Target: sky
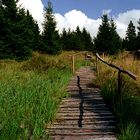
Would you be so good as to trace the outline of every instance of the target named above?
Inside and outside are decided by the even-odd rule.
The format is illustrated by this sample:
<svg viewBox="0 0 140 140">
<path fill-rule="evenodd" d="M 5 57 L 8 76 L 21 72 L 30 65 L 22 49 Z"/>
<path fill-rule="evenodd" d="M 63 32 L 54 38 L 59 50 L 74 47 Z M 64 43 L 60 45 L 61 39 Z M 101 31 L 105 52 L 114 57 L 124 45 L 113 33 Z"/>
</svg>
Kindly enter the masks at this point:
<svg viewBox="0 0 140 140">
<path fill-rule="evenodd" d="M 107 13 L 109 16 L 113 18 L 117 26 L 117 31 L 121 37 L 124 37 L 129 23 L 131 19 L 136 27 L 137 26 L 137 22 L 140 18 L 140 0 L 51 0 L 52 4 L 53 4 L 53 8 L 55 19 L 57 23 L 57 28 L 61 34 L 63 28 L 67 28 L 65 29 L 71 28 L 73 31 L 78 25 L 81 29 L 84 27 L 90 32 L 93 37 L 97 35 L 98 30 L 99 26 L 101 23 L 101 17 L 103 13 Z M 27 9 L 29 9 L 30 12 L 36 20 L 37 20 L 41 30 L 42 30 L 42 24 L 44 19 L 43 14 L 43 10 L 46 5 L 47 7 L 47 4 L 48 0 L 20 0 L 19 3 L 20 4 Z"/>
<path fill-rule="evenodd" d="M 115 15 L 119 14 L 120 13 L 128 11 L 126 10 L 136 9 L 140 9 L 140 0 L 52 0 L 53 8 L 54 8 L 54 12 L 59 13 L 63 15 L 67 12 L 72 11 L 70 10 L 76 9 L 81 11 L 86 14 L 89 18 L 99 18 L 102 14 L 102 10 L 108 9 L 112 9 L 112 14 Z M 46 5 L 47 5 L 48 0 L 42 0 L 43 4 Z"/>
</svg>

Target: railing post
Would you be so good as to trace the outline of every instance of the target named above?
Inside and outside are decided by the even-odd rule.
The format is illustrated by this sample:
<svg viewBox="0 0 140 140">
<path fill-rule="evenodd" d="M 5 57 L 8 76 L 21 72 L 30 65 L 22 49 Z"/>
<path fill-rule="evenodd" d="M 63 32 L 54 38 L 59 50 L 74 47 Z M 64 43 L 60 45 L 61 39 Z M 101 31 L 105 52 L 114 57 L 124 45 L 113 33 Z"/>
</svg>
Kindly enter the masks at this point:
<svg viewBox="0 0 140 140">
<path fill-rule="evenodd" d="M 117 97 L 118 101 L 121 101 L 121 96 L 122 98 L 121 92 L 122 84 L 122 80 L 121 71 L 119 69 L 118 74 L 118 93 Z"/>
<path fill-rule="evenodd" d="M 85 54 L 85 61 L 87 57 L 87 51 Z"/>
<path fill-rule="evenodd" d="M 75 71 L 75 59 L 73 54 L 72 59 L 72 68 L 74 74 Z"/>
<path fill-rule="evenodd" d="M 104 51 L 103 54 L 102 58 L 104 59 Z"/>
<path fill-rule="evenodd" d="M 98 73 L 98 59 L 97 55 L 95 55 L 96 57 L 96 65 L 95 63 L 96 67 L 95 65 L 96 69 L 96 73 Z"/>
</svg>

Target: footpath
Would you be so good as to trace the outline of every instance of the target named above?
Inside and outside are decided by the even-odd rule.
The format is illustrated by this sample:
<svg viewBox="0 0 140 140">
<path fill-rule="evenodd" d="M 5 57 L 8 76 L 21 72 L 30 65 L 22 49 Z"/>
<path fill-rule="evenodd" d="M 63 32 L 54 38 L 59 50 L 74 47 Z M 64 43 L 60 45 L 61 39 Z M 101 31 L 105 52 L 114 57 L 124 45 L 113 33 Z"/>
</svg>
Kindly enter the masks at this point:
<svg viewBox="0 0 140 140">
<path fill-rule="evenodd" d="M 117 140 L 115 135 L 116 123 L 115 118 L 105 103 L 100 93 L 100 89 L 92 86 L 92 81 L 95 77 L 94 72 L 91 67 L 87 66 L 88 67 L 83 67 L 76 72 L 74 76 L 71 80 L 67 88 L 67 90 L 69 94 L 69 98 L 65 99 L 60 106 L 57 116 L 57 118 L 55 122 L 47 128 L 49 130 L 51 137 L 52 140 Z"/>
</svg>

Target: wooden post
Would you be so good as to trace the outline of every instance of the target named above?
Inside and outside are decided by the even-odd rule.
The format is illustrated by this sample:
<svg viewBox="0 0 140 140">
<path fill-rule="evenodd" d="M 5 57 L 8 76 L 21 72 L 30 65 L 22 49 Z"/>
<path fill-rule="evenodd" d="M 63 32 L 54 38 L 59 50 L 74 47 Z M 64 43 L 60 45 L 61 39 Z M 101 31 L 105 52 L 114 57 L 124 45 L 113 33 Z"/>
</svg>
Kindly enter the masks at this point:
<svg viewBox="0 0 140 140">
<path fill-rule="evenodd" d="M 104 59 L 104 51 L 103 54 L 102 58 Z"/>
<path fill-rule="evenodd" d="M 85 53 L 85 61 L 87 57 L 87 53 Z"/>
<path fill-rule="evenodd" d="M 117 97 L 118 101 L 121 101 L 121 95 L 122 97 L 121 92 L 122 84 L 122 80 L 121 71 L 119 69 L 118 74 L 118 93 Z"/>
<path fill-rule="evenodd" d="M 96 55 L 96 65 L 95 63 L 96 67 L 95 65 L 96 69 L 96 73 L 98 73 L 98 57 Z"/>
<path fill-rule="evenodd" d="M 75 71 L 75 59 L 73 54 L 72 59 L 72 68 L 74 74 Z"/>
</svg>

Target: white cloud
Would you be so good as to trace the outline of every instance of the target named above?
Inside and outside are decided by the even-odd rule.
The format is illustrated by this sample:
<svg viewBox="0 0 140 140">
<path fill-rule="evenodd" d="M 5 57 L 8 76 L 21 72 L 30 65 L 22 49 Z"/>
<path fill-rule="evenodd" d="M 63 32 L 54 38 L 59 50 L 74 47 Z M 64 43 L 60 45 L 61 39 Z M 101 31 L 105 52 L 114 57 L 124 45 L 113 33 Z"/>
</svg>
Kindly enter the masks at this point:
<svg viewBox="0 0 140 140">
<path fill-rule="evenodd" d="M 127 29 L 128 23 L 129 25 L 130 20 L 133 20 L 131 21 L 135 24 L 134 25 L 136 28 L 137 30 L 138 23 L 137 23 L 140 18 L 140 9 L 133 9 L 128 11 L 127 11 L 123 13 L 120 13 L 115 19 L 115 21 L 117 25 L 117 30 L 120 35 L 120 36 L 124 37 Z"/>
<path fill-rule="evenodd" d="M 73 30 L 75 30 L 78 25 L 81 29 L 84 27 L 90 32 L 92 36 L 95 36 L 97 33 L 98 28 L 100 23 L 101 23 L 101 19 L 93 20 L 95 19 L 88 18 L 85 14 L 80 11 L 73 9 L 75 10 L 70 11 L 63 16 L 57 13 L 56 15 L 55 13 L 55 16 L 57 24 L 57 28 L 59 29 L 60 33 L 62 32 L 63 28 L 69 29 L 67 28 L 69 28 Z"/>
<path fill-rule="evenodd" d="M 85 27 L 91 34 L 92 36 L 96 36 L 99 26 L 101 23 L 101 18 L 96 19 L 92 19 L 88 17 L 81 11 L 74 9 L 64 14 L 66 15 L 62 15 L 58 13 L 54 14 L 57 22 L 57 28 L 59 31 L 61 33 L 63 29 L 64 28 L 68 29 L 69 28 L 73 30 L 78 26 L 81 28 Z M 114 20 L 117 25 L 117 31 L 121 37 L 124 37 L 129 23 L 131 19 L 136 27 L 138 25 L 137 22 L 140 18 L 140 9 L 134 9 L 132 10 L 131 10 L 118 14 L 118 16 L 114 17 Z M 38 21 L 40 29 L 42 29 L 42 25 L 44 17 L 43 16 L 43 11 L 44 7 L 41 0 L 20 0 L 19 3 L 20 4 L 30 11 L 30 12 L 37 21 Z M 103 10 L 103 14 L 104 13 L 111 15 L 111 9 L 106 9 L 108 10 Z"/>
<path fill-rule="evenodd" d="M 74 30 L 78 25 L 81 28 L 85 27 L 91 34 L 92 36 L 96 36 L 99 26 L 101 23 L 101 18 L 97 19 L 93 19 L 89 18 L 83 13 L 81 11 L 75 10 L 71 10 L 73 11 L 70 11 L 63 16 L 59 14 L 55 14 L 56 20 L 58 24 L 57 23 L 57 27 L 59 30 L 61 32 L 63 28 L 67 28 L 66 29 L 70 28 Z M 116 17 L 114 17 L 114 20 L 117 26 L 117 31 L 118 33 L 121 37 L 125 37 L 126 31 L 129 23 L 131 19 L 136 27 L 138 26 L 137 21 L 139 20 L 140 16 L 140 10 L 136 10 L 136 9 L 134 10 L 130 10 L 126 12 L 122 13 L 121 13 Z M 110 17 L 111 11 L 111 9 L 107 9 L 109 10 L 103 10 L 104 15 L 105 14 L 108 14 Z"/>
<path fill-rule="evenodd" d="M 40 29 L 42 25 L 41 25 L 44 19 L 43 15 L 43 11 L 44 7 L 42 1 L 40 0 L 19 0 L 18 5 L 20 5 L 26 9 L 28 9 L 34 18 L 36 20 L 38 20 L 36 21 L 38 22 Z"/>
<path fill-rule="evenodd" d="M 131 19 L 136 26 L 137 24 L 137 22 L 140 17 L 140 9 L 132 9 L 134 10 L 130 10 L 123 13 L 120 13 L 117 18 L 118 21 L 125 24 L 126 25 L 128 25 Z"/>
<path fill-rule="evenodd" d="M 127 27 L 129 25 L 126 25 L 123 23 L 117 20 L 115 20 L 115 22 L 117 26 L 117 31 L 119 35 L 123 38 L 124 38 L 126 33 Z"/>
</svg>

